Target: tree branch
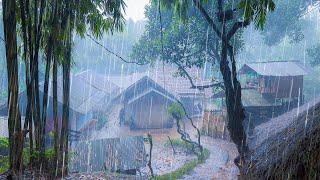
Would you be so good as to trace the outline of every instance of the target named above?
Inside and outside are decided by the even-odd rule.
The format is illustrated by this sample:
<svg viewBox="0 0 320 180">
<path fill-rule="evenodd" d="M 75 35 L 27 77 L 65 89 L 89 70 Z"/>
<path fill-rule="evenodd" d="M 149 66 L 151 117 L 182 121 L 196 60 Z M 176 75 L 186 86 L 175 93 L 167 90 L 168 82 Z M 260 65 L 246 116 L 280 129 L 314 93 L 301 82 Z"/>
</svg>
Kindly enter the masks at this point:
<svg viewBox="0 0 320 180">
<path fill-rule="evenodd" d="M 238 22 L 234 23 L 233 27 L 230 29 L 227 35 L 227 41 L 229 41 L 234 34 L 241 28 L 248 26 L 250 24 L 249 21 L 241 21 L 243 22 Z"/>
<path fill-rule="evenodd" d="M 201 144 L 201 133 L 198 127 L 196 126 L 195 125 L 192 119 L 188 114 L 184 106 L 181 101 L 177 100 L 177 101 L 182 108 L 186 117 L 190 121 L 193 128 L 196 129 L 198 137 L 197 138 L 197 142 L 196 142 L 191 139 L 189 134 L 181 129 L 180 124 L 180 119 L 178 117 L 174 117 L 176 120 L 177 126 L 177 130 L 180 135 L 181 135 L 181 139 L 190 144 L 193 146 L 193 150 L 195 154 L 197 154 L 195 150 L 194 151 L 194 147 L 198 147 L 200 151 L 200 153 L 201 157 L 203 154 L 203 146 Z"/>
<path fill-rule="evenodd" d="M 178 69 L 182 71 L 185 76 L 186 76 L 189 81 L 191 85 L 191 89 L 197 89 L 202 90 L 208 88 L 217 87 L 221 87 L 223 86 L 223 82 L 219 82 L 211 84 L 205 85 L 195 85 L 195 83 L 193 81 L 192 77 L 190 75 L 185 69 L 182 65 L 177 62 L 173 62 L 178 66 Z"/>
<path fill-rule="evenodd" d="M 109 49 L 99 42 L 89 34 L 87 33 L 86 35 L 95 43 L 111 54 L 122 60 L 123 62 L 131 64 L 144 65 L 148 64 L 148 62 L 142 62 L 144 63 L 139 62 L 129 61 L 125 59 L 119 55 Z"/>
</svg>

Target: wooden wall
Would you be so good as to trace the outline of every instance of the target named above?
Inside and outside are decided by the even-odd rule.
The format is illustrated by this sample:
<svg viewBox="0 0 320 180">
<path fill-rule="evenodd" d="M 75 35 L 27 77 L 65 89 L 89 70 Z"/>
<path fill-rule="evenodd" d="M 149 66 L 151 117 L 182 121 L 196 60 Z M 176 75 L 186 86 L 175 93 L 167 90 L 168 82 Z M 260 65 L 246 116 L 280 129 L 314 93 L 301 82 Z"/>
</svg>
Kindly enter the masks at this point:
<svg viewBox="0 0 320 180">
<path fill-rule="evenodd" d="M 172 102 L 163 96 L 158 94 L 154 92 L 151 92 L 129 104 L 125 104 L 125 122 L 133 129 L 149 129 L 168 128 L 172 127 L 173 121 L 167 111 L 167 108 Z"/>
<path fill-rule="evenodd" d="M 300 92 L 300 96 L 301 96 L 303 89 L 303 76 L 290 76 L 282 77 L 264 76 L 260 76 L 259 79 L 259 87 L 258 89 L 260 93 L 264 94 L 268 94 L 272 97 L 283 98 L 287 98 L 291 97 L 292 98 L 297 97 L 298 99 L 299 95 L 299 90 Z"/>
</svg>

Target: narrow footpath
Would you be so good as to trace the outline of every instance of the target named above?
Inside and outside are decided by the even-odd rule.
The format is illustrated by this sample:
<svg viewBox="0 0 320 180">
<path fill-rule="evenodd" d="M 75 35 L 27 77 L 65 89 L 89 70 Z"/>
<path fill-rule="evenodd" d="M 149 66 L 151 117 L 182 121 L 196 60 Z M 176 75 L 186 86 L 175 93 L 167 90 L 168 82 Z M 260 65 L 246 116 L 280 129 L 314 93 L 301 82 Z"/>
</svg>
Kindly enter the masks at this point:
<svg viewBox="0 0 320 180">
<path fill-rule="evenodd" d="M 217 179 L 230 180 L 237 179 L 237 174 L 238 176 L 239 171 L 235 164 L 234 165 L 233 160 L 237 155 L 237 151 L 235 145 L 230 142 L 218 139 L 214 139 L 207 137 L 203 137 L 202 142 L 205 148 L 206 148 L 210 151 L 210 155 L 208 159 L 204 163 L 199 165 L 192 171 L 183 177 L 182 179 L 189 180 L 196 180 L 194 179 L 200 180 Z"/>
</svg>

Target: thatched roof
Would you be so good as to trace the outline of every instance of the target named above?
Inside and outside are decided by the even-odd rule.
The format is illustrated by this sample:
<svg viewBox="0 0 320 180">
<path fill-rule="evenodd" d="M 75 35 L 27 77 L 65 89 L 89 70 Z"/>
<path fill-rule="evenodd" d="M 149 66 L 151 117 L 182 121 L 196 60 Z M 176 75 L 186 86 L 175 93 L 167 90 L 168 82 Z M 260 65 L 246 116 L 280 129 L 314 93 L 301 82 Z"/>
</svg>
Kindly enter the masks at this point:
<svg viewBox="0 0 320 180">
<path fill-rule="evenodd" d="M 253 136 L 249 138 L 250 155 L 248 158 L 251 163 L 248 173 L 251 178 L 272 178 L 290 177 L 294 179 L 301 176 L 299 168 L 303 168 L 303 171 L 312 174 L 312 171 L 316 172 L 320 172 L 320 120 L 320 98 L 311 101 L 289 112 L 260 125 L 254 129 Z"/>
</svg>

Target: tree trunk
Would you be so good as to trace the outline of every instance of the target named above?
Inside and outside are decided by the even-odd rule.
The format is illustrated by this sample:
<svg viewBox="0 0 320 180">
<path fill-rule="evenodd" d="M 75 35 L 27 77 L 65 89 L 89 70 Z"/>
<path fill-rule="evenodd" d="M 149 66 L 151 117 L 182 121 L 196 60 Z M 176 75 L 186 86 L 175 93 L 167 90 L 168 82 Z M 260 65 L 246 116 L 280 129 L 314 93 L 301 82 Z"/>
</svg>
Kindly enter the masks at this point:
<svg viewBox="0 0 320 180">
<path fill-rule="evenodd" d="M 45 76 L 44 86 L 43 93 L 43 101 L 42 110 L 41 127 L 41 131 L 40 135 L 41 143 L 41 152 L 42 156 L 44 155 L 45 147 L 45 133 L 47 112 L 48 98 L 49 80 L 51 63 L 52 57 L 52 51 L 53 39 L 51 34 L 50 36 L 47 43 L 46 63 Z M 42 158 L 44 158 L 43 156 Z"/>
<path fill-rule="evenodd" d="M 55 4 L 54 6 L 53 23 L 52 29 L 53 37 L 53 53 L 52 57 L 53 63 L 53 69 L 52 74 L 53 78 L 52 82 L 53 86 L 52 85 L 53 91 L 53 109 L 54 133 L 54 156 L 53 160 L 55 172 L 54 176 L 56 177 L 58 172 L 58 159 L 59 143 L 59 139 L 58 124 L 59 126 L 58 119 L 58 102 L 57 85 L 58 61 L 59 55 L 58 57 L 58 52 L 56 52 L 56 48 L 60 45 L 59 41 L 57 40 L 57 36 L 59 33 L 59 26 L 58 22 L 59 16 L 58 18 L 58 13 L 60 6 L 59 6 L 61 2 L 57 0 L 54 1 Z"/>
<path fill-rule="evenodd" d="M 34 36 L 31 36 L 28 38 L 33 37 L 34 52 L 31 65 L 32 64 L 33 64 L 31 70 L 32 77 L 31 84 L 33 85 L 34 99 L 34 104 L 35 117 L 34 119 L 35 125 L 36 131 L 35 129 L 36 135 L 36 150 L 40 152 L 42 148 L 41 149 L 42 141 L 41 135 L 42 133 L 41 113 L 40 104 L 39 83 L 39 69 L 38 65 L 39 55 L 40 41 L 42 37 L 42 30 L 41 32 L 42 24 L 42 20 L 44 12 L 45 2 L 44 0 L 39 0 L 41 1 L 34 1 L 34 7 L 32 7 L 34 11 L 33 13 L 34 17 L 34 29 L 33 27 Z"/>
<path fill-rule="evenodd" d="M 246 139 L 246 135 L 242 124 L 245 118 L 243 105 L 241 99 L 241 85 L 237 79 L 237 75 L 234 56 L 233 49 L 229 44 L 230 37 L 228 37 L 228 33 L 226 30 L 226 21 L 225 19 L 221 22 L 222 26 L 221 31 L 215 24 L 213 20 L 202 6 L 200 0 L 193 0 L 194 4 L 210 26 L 213 31 L 216 32 L 217 36 L 221 38 L 222 50 L 221 48 L 220 67 L 220 71 L 223 77 L 224 85 L 225 86 L 226 102 L 228 118 L 228 131 L 229 129 L 231 139 L 235 143 L 240 154 L 240 159 L 239 161 L 243 160 L 247 150 Z M 224 0 L 218 0 L 218 14 L 223 12 Z M 230 55 L 230 59 L 232 68 L 231 72 L 228 61 L 228 49 L 232 49 L 232 51 L 229 51 Z M 236 164 L 241 168 L 240 162 Z"/>
<path fill-rule="evenodd" d="M 57 65 L 58 67 L 57 57 L 55 56 L 53 60 L 53 83 L 52 81 L 53 87 L 53 111 L 54 129 L 54 154 L 55 152 L 54 160 L 55 170 L 57 170 L 58 167 L 57 166 L 59 142 L 58 124 L 58 109 L 57 92 Z M 54 173 L 58 174 L 56 172 Z"/>
<path fill-rule="evenodd" d="M 62 174 L 65 175 L 67 174 L 68 156 L 68 137 L 69 117 L 69 106 L 70 86 L 70 77 L 71 57 L 71 32 L 68 32 L 68 37 L 65 44 L 66 44 L 66 48 L 63 65 L 63 106 L 62 125 L 61 129 L 60 148 L 60 160 L 62 167 Z"/>
<path fill-rule="evenodd" d="M 24 131 L 28 131 L 29 135 L 29 139 L 30 157 L 29 161 L 32 166 L 33 162 L 33 130 L 32 125 L 33 127 L 32 114 L 32 109 L 33 111 L 32 102 L 32 96 L 33 98 L 32 91 L 30 85 L 30 78 L 31 80 L 30 73 L 30 68 L 29 70 L 30 64 L 30 60 L 32 56 L 32 52 L 28 51 L 29 46 L 28 35 L 27 31 L 28 31 L 29 26 L 27 26 L 27 20 L 28 14 L 26 9 L 26 5 L 24 1 L 25 0 L 19 0 L 21 18 L 21 22 L 22 22 L 21 26 L 23 38 L 24 46 L 24 51 L 25 71 L 27 98 L 27 104 L 26 109 L 25 122 Z"/>
<path fill-rule="evenodd" d="M 7 63 L 8 85 L 8 119 L 9 141 L 9 160 L 10 168 L 14 174 L 20 174 L 22 170 L 22 158 L 23 138 L 23 134 L 21 130 L 21 119 L 19 110 L 18 99 L 18 93 L 19 89 L 18 84 L 18 70 L 17 47 L 16 22 L 16 15 L 15 10 L 16 6 L 16 2 L 11 0 L 3 0 L 2 3 L 3 12 L 4 34 L 5 38 L 6 58 Z"/>
</svg>

